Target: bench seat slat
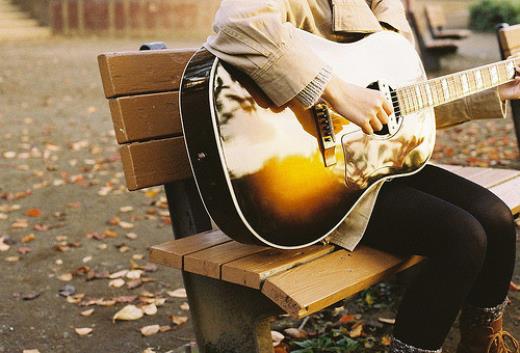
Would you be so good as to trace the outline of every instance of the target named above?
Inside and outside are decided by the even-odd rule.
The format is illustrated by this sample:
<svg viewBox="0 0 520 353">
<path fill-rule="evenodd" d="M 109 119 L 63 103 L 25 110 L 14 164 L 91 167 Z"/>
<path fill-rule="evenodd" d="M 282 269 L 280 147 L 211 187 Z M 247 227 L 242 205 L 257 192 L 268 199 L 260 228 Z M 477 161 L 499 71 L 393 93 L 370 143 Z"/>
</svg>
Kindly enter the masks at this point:
<svg viewBox="0 0 520 353">
<path fill-rule="evenodd" d="M 489 188 L 500 184 L 520 176 L 520 171 L 516 170 L 493 168 L 471 167 L 464 167 L 461 169 L 455 170 L 454 173 L 458 175 L 462 176 L 484 187 Z"/>
<path fill-rule="evenodd" d="M 271 248 L 266 251 L 254 254 L 223 265 L 222 268 L 222 279 L 226 281 L 242 285 L 259 290 L 263 281 L 267 278 L 276 274 L 305 263 L 310 262 L 335 250 L 334 246 L 330 245 L 325 246 L 319 245 L 314 245 L 302 249 L 292 250 L 286 250 Z"/>
<path fill-rule="evenodd" d="M 185 67 L 195 50 L 191 49 L 182 49 L 180 50 L 163 50 L 141 51 L 110 53 L 103 54 L 98 56 L 98 62 L 101 74 L 105 95 L 108 98 L 139 94 L 160 92 L 178 90 L 183 72 Z"/>
<path fill-rule="evenodd" d="M 369 247 L 360 246 L 352 253 L 344 250 L 340 250 L 324 256 L 310 263 L 305 264 L 266 279 L 261 292 L 279 305 L 293 317 L 299 318 L 318 311 L 344 298 L 351 296 L 364 289 L 379 282 L 390 274 L 407 268 L 421 261 L 420 257 L 401 258 Z"/>
<path fill-rule="evenodd" d="M 222 265 L 249 255 L 268 250 L 268 247 L 243 244 L 238 242 L 232 241 L 203 250 L 184 256 L 184 270 L 190 272 L 218 279 L 221 279 L 221 269 Z"/>
<path fill-rule="evenodd" d="M 119 144 L 177 136 L 182 136 L 182 129 L 180 117 L 179 102 L 179 92 L 163 92 L 161 93 L 122 97 L 108 100 L 111 112 L 116 138 Z"/>
<path fill-rule="evenodd" d="M 151 246 L 149 254 L 151 262 L 179 269 L 183 269 L 183 257 L 186 255 L 212 247 L 221 244 L 232 241 L 231 239 L 219 230 L 210 231 L 168 242 L 159 245 Z"/>
<path fill-rule="evenodd" d="M 494 193 L 506 203 L 515 215 L 520 213 L 520 176 L 495 186 L 489 190 Z"/>
<path fill-rule="evenodd" d="M 185 146 L 183 137 L 173 137 L 160 140 L 151 141 L 140 143 L 134 143 L 120 146 L 120 152 L 128 190 L 136 190 L 148 187 L 156 186 L 179 180 L 183 180 L 192 176 L 191 170 Z"/>
</svg>

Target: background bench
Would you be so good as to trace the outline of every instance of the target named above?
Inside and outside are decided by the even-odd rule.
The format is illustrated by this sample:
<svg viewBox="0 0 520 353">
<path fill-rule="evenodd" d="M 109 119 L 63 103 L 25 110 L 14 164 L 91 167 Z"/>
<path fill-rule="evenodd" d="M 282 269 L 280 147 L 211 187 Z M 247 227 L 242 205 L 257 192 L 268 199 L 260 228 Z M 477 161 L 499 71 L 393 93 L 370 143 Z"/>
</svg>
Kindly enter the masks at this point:
<svg viewBox="0 0 520 353">
<path fill-rule="evenodd" d="M 112 53 L 99 55 L 99 65 L 106 97 L 108 98 L 128 188 L 134 190 L 164 184 L 172 219 L 175 240 L 151 248 L 151 261 L 183 270 L 182 274 L 189 301 L 193 326 L 201 352 L 264 353 L 273 351 L 269 323 L 278 314 L 287 313 L 296 318 L 300 318 L 325 308 L 421 261 L 419 257 L 403 258 L 362 246 L 352 253 L 330 245 L 319 245 L 297 250 L 282 250 L 236 243 L 218 230 L 214 230 L 196 190 L 187 159 L 180 123 L 178 100 L 178 90 L 182 72 L 193 50 L 156 50 L 141 52 Z M 453 171 L 487 187 L 504 199 L 515 213 L 520 212 L 520 171 L 444 166 Z"/>
<path fill-rule="evenodd" d="M 447 24 L 444 12 L 442 5 L 436 4 L 426 4 L 424 10 L 427 23 L 431 36 L 436 39 L 463 39 L 468 37 L 471 33 L 471 31 L 464 29 L 446 29 Z"/>
</svg>

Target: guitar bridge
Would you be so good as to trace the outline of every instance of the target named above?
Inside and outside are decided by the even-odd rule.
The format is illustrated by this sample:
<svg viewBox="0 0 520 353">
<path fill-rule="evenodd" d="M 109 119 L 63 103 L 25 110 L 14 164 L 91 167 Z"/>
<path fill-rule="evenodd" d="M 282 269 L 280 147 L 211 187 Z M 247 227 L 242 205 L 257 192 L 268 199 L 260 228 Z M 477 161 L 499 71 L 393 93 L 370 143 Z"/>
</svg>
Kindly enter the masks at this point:
<svg viewBox="0 0 520 353">
<path fill-rule="evenodd" d="M 328 106 L 323 103 L 318 103 L 313 107 L 313 111 L 316 125 L 318 133 L 318 138 L 325 166 L 327 167 L 335 165 L 337 161 L 335 150 L 336 150 L 336 140 L 333 127 L 333 123 L 331 117 Z"/>
</svg>

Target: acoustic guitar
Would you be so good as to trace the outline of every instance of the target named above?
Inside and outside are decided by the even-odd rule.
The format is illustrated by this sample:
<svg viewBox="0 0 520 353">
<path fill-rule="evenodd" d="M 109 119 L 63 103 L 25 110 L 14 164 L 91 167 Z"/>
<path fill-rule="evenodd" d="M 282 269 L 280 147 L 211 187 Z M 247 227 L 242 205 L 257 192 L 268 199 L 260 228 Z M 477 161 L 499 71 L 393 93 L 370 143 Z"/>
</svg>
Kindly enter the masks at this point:
<svg viewBox="0 0 520 353">
<path fill-rule="evenodd" d="M 250 79 L 203 49 L 197 52 L 186 67 L 181 87 L 180 102 L 184 136 L 194 177 L 204 204 L 210 216 L 223 232 L 238 242 L 267 245 L 279 248 L 299 248 L 318 242 L 331 233 L 349 214 L 364 195 L 378 184 L 392 178 L 408 176 L 420 170 L 430 160 L 435 144 L 435 117 L 433 108 L 513 80 L 520 61 L 518 57 L 462 72 L 428 80 L 416 49 L 399 34 L 387 31 L 374 33 L 357 42 L 348 44 L 332 42 L 303 31 L 299 31 L 314 52 L 333 67 L 334 73 L 345 81 L 361 86 L 380 90 L 393 105 L 394 113 L 382 131 L 367 136 L 360 128 L 322 104 L 307 110 L 291 107 L 276 108 Z"/>
</svg>

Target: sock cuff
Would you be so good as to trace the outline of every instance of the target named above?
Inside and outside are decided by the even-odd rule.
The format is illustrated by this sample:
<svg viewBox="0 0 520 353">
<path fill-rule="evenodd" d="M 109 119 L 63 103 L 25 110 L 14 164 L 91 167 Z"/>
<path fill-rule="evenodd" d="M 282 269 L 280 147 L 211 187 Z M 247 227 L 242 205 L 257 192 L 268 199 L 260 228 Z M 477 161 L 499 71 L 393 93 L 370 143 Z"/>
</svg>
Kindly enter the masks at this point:
<svg viewBox="0 0 520 353">
<path fill-rule="evenodd" d="M 460 326 L 465 327 L 489 326 L 493 322 L 499 319 L 502 315 L 509 302 L 508 297 L 504 302 L 496 306 L 492 307 L 480 308 L 469 304 L 465 304 L 461 312 L 460 321 Z"/>
</svg>

